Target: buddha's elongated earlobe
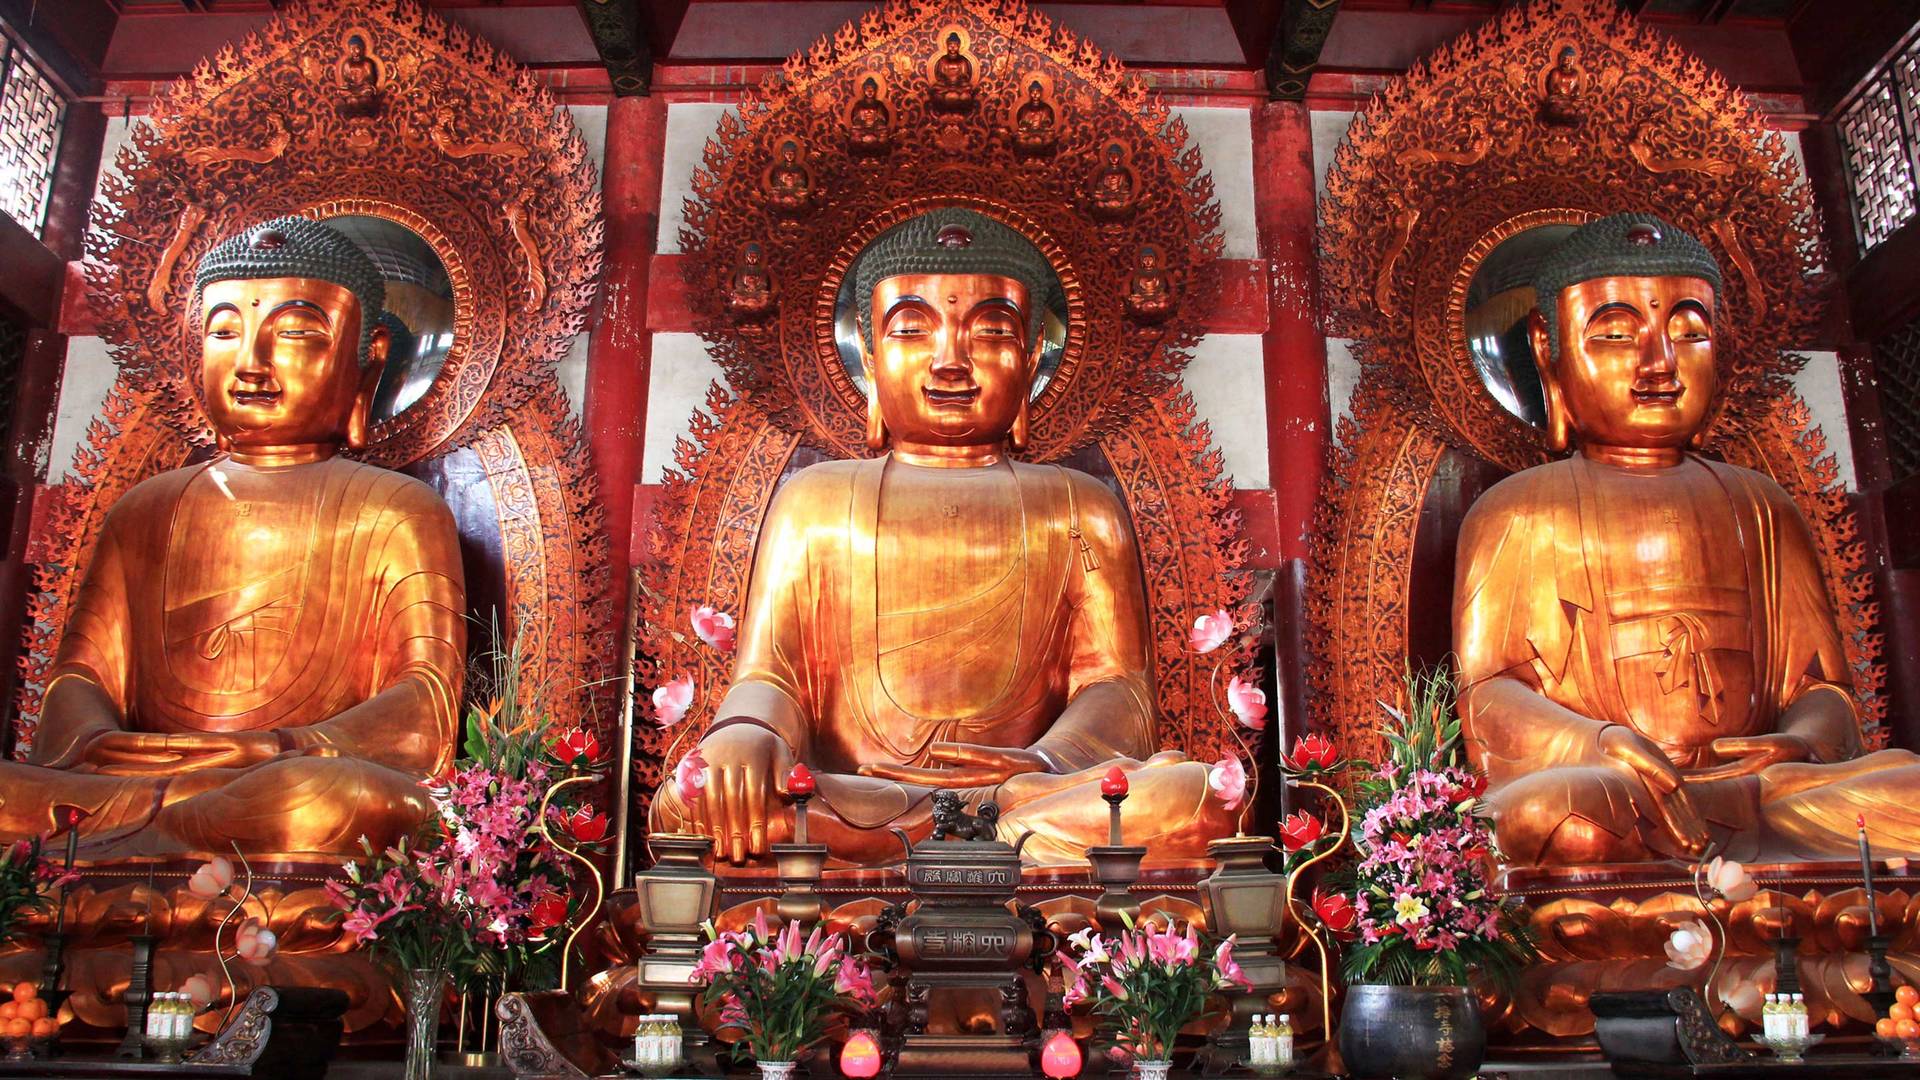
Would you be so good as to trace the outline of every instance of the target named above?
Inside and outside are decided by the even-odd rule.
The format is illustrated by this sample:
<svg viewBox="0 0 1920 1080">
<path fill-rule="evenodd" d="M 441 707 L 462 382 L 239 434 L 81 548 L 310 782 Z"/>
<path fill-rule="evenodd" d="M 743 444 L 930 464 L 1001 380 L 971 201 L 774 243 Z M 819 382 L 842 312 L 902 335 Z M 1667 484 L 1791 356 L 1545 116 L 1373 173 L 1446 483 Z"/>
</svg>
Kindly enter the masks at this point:
<svg viewBox="0 0 1920 1080">
<path fill-rule="evenodd" d="M 1029 404 L 1030 398 L 1023 397 L 1019 404 L 1010 432 L 1010 440 L 1012 448 L 1016 450 L 1024 450 L 1028 442 L 1029 416 Z"/>
<path fill-rule="evenodd" d="M 1571 424 L 1552 365 L 1552 346 L 1544 318 L 1536 308 L 1528 317 L 1528 336 L 1533 352 L 1545 404 L 1548 446 L 1556 452 L 1564 452 L 1571 444 Z"/>
<path fill-rule="evenodd" d="M 877 451 L 885 449 L 887 442 L 887 434 L 878 395 L 878 388 L 873 377 L 874 363 L 872 355 L 863 349 L 861 354 L 868 385 L 866 436 L 866 444 L 869 449 Z"/>
</svg>

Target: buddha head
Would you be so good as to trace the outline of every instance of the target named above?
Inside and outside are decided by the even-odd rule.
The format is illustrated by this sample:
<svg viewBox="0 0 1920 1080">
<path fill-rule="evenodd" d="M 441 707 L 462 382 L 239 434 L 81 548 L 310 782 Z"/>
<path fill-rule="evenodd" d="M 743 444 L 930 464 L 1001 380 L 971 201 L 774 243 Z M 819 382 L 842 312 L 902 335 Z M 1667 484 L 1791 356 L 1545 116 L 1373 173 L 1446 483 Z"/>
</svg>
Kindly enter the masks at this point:
<svg viewBox="0 0 1920 1080">
<path fill-rule="evenodd" d="M 1534 275 L 1536 307 L 1529 317 L 1529 335 L 1545 398 L 1550 443 L 1558 450 L 1573 444 L 1673 451 L 1699 444 L 1717 391 L 1714 341 L 1721 273 L 1712 255 L 1697 238 L 1649 214 L 1626 213 L 1595 220 L 1575 230 L 1541 258 Z"/>
<path fill-rule="evenodd" d="M 1041 358 L 1043 317 L 1057 287 L 1047 259 L 1030 241 L 1008 225 L 968 209 L 951 208 L 927 212 L 883 234 L 861 254 L 853 269 L 863 361 L 870 385 L 868 442 L 875 450 L 893 442 L 937 449 L 1025 445 L 1029 392 Z"/>
<path fill-rule="evenodd" d="M 385 294 L 381 275 L 368 256 L 339 230 L 301 217 L 283 217 L 259 224 L 213 248 L 201 262 L 194 282 L 199 305 L 196 328 L 202 339 L 201 387 L 206 411 L 222 449 L 240 451 L 296 447 L 365 446 L 369 406 L 390 346 L 390 331 L 380 322 Z"/>
</svg>

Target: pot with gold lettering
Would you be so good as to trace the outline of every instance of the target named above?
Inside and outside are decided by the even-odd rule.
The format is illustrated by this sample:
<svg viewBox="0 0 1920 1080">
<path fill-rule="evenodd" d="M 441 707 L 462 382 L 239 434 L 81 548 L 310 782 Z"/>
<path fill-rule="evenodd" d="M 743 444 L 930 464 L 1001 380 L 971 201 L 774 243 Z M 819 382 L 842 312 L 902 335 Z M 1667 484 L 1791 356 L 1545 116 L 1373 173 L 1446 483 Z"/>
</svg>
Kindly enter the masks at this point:
<svg viewBox="0 0 1920 1080">
<path fill-rule="evenodd" d="M 1055 939 L 1036 915 L 1010 907 L 1021 872 L 1020 849 L 994 838 L 997 815 L 987 803 L 978 814 L 966 812 L 953 792 L 940 792 L 934 798 L 935 827 L 928 840 L 907 847 L 906 884 L 920 905 L 908 914 L 902 905 L 888 910 L 868 937 L 868 948 L 882 956 L 895 973 L 895 995 L 887 1019 L 887 1033 L 896 1075 L 966 1072 L 1021 1074 L 1027 1071 L 1030 1046 L 1037 1042 L 1038 1028 L 1022 972 L 1052 952 Z M 983 1035 L 929 1030 L 935 994 L 997 992 L 1001 1000 L 996 1033 Z"/>
</svg>

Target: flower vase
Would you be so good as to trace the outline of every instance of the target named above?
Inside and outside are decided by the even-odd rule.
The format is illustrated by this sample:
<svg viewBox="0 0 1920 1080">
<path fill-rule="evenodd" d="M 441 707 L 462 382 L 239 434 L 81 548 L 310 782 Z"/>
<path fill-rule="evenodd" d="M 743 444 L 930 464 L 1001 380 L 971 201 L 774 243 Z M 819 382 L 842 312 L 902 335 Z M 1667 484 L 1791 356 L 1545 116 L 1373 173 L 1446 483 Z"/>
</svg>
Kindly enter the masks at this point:
<svg viewBox="0 0 1920 1080">
<path fill-rule="evenodd" d="M 445 996 L 448 977 L 444 969 L 434 968 L 409 969 L 403 978 L 408 1018 L 408 1037 L 404 1080 L 432 1080 L 437 1060 L 437 1039 L 441 1010 Z"/>
<path fill-rule="evenodd" d="M 762 1080 L 791 1080 L 796 1068 L 797 1062 L 790 1061 L 756 1061 Z"/>
<path fill-rule="evenodd" d="M 1171 1059 L 1158 1059 L 1148 1060 L 1136 1059 L 1134 1066 L 1138 1080 L 1167 1080 L 1172 1064 Z"/>
</svg>

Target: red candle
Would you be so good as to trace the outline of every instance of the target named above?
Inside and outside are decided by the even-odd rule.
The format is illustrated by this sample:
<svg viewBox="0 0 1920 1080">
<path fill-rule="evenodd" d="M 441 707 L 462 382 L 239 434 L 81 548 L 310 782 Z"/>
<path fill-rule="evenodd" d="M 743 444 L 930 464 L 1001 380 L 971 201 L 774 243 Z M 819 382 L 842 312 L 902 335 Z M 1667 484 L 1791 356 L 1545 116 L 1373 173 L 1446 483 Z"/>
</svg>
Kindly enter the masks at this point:
<svg viewBox="0 0 1920 1080">
<path fill-rule="evenodd" d="M 1120 766 L 1113 766 L 1107 772 L 1101 782 L 1101 792 L 1103 796 L 1113 796 L 1124 797 L 1129 793 L 1129 782 L 1127 774 Z"/>
<path fill-rule="evenodd" d="M 805 763 L 796 763 L 789 772 L 786 782 L 786 792 L 795 804 L 795 819 L 794 842 L 800 844 L 808 844 L 807 805 L 816 788 L 816 779 Z"/>
<path fill-rule="evenodd" d="M 788 774 L 786 785 L 786 793 L 792 797 L 803 797 L 812 795 L 816 789 L 815 777 L 805 763 L 796 763 Z"/>
</svg>

